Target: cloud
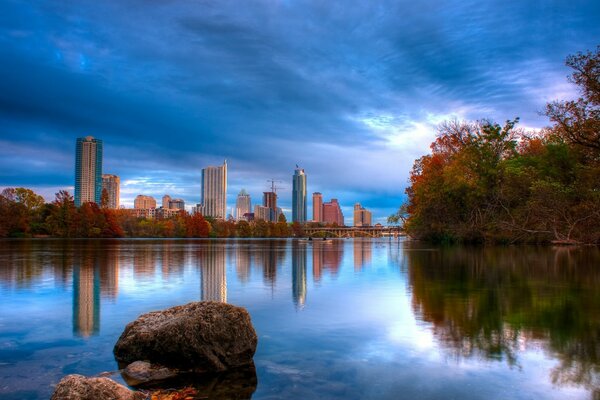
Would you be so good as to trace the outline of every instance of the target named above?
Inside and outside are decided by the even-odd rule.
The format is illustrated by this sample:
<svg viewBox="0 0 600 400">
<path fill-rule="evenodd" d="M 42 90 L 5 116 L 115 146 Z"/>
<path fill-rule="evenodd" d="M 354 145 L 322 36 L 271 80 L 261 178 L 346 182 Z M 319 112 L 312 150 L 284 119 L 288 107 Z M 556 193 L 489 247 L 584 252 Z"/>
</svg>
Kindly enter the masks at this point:
<svg viewBox="0 0 600 400">
<path fill-rule="evenodd" d="M 28 186 L 42 189 L 72 186 L 75 137 L 92 135 L 105 140 L 105 171 L 122 176 L 124 203 L 129 204 L 137 192 L 161 197 L 167 190 L 193 204 L 199 200 L 199 176 L 201 167 L 229 160 L 229 205 L 243 186 L 249 190 L 257 204 L 269 178 L 284 180 L 288 186 L 280 192 L 280 203 L 289 208 L 292 170 L 296 162 L 308 170 L 309 192 L 320 190 L 327 197 L 338 197 L 346 208 L 359 201 L 377 210 L 376 219 L 391 213 L 401 201 L 413 160 L 427 151 L 438 123 L 448 117 L 504 120 L 520 116 L 523 126 L 538 128 L 548 123 L 539 113 L 546 101 L 576 94 L 566 80 L 565 55 L 595 47 L 594 38 L 600 37 L 600 5 L 584 0 L 530 3 L 521 1 L 326 1 L 158 1 L 55 2 L 28 4 L 10 0 L 0 4 L 0 144 L 0 186 Z"/>
</svg>

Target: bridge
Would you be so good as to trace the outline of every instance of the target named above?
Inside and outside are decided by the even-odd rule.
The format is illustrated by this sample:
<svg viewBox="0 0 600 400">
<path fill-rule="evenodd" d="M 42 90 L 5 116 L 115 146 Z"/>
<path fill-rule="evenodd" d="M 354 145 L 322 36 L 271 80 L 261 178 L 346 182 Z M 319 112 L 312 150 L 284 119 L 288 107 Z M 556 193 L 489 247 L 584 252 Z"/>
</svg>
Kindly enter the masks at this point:
<svg viewBox="0 0 600 400">
<path fill-rule="evenodd" d="M 311 237 L 322 237 L 353 238 L 356 237 L 378 237 L 391 236 L 395 237 L 400 236 L 405 236 L 405 232 L 398 226 L 366 226 L 362 227 L 304 227 L 304 236 Z"/>
</svg>

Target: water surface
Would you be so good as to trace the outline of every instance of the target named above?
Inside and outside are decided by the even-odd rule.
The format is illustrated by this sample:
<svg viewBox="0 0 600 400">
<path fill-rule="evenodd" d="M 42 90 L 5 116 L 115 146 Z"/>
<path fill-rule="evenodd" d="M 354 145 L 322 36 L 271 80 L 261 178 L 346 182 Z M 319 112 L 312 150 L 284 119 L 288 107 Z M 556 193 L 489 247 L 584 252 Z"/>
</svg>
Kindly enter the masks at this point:
<svg viewBox="0 0 600 400">
<path fill-rule="evenodd" d="M 248 308 L 259 337 L 254 370 L 219 378 L 206 393 L 215 399 L 252 394 L 252 399 L 542 399 L 600 399 L 600 252 L 595 248 L 540 248 L 536 247 L 440 248 L 393 239 L 356 239 L 309 243 L 295 240 L 12 240 L 0 241 L 0 399 L 48 399 L 55 383 L 68 373 L 94 375 L 111 371 L 112 378 L 122 382 L 111 350 L 125 325 L 143 313 L 197 300 L 225 301 Z"/>
</svg>

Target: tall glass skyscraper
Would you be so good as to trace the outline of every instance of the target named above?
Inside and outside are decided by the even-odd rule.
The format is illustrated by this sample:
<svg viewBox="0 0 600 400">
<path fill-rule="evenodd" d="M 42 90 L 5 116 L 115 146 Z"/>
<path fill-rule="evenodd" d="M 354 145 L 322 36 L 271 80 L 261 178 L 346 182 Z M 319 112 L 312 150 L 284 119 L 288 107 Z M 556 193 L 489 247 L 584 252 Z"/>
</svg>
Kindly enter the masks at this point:
<svg viewBox="0 0 600 400">
<path fill-rule="evenodd" d="M 78 207 L 87 202 L 94 202 L 99 205 L 101 201 L 102 185 L 102 165 L 103 149 L 102 140 L 96 139 L 91 136 L 82 138 L 78 138 L 76 142 L 75 188 L 75 195 L 74 199 L 75 203 Z"/>
<path fill-rule="evenodd" d="M 306 175 L 303 168 L 302 170 L 297 165 L 293 177 L 292 209 L 292 221 L 294 222 L 305 223 L 307 219 L 307 200 L 306 202 L 307 194 L 307 188 Z"/>
<path fill-rule="evenodd" d="M 216 218 L 225 219 L 227 210 L 226 202 L 227 188 L 227 163 L 225 160 L 222 166 L 210 166 L 202 169 L 202 187 L 200 211 L 204 216 L 208 216 Z"/>
</svg>

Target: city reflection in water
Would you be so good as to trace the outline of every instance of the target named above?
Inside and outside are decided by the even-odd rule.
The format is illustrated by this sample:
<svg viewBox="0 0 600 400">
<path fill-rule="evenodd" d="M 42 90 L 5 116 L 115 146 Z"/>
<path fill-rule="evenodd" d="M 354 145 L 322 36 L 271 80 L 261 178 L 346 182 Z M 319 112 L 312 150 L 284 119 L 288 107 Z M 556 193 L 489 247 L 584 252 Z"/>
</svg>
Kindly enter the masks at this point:
<svg viewBox="0 0 600 400">
<path fill-rule="evenodd" d="M 406 290 L 408 314 L 431 333 L 434 344 L 447 357 L 459 363 L 484 361 L 499 365 L 521 368 L 527 350 L 540 351 L 555 362 L 548 376 L 553 385 L 586 389 L 594 399 L 600 399 L 600 252 L 595 248 L 505 247 L 428 247 L 418 243 L 365 239 L 322 241 L 276 240 L 240 240 L 203 240 L 7 241 L 0 243 L 0 294 L 3 301 L 17 308 L 27 292 L 31 304 L 43 303 L 42 297 L 35 298 L 40 287 L 66 296 L 72 318 L 72 337 L 92 340 L 108 329 L 106 319 L 119 303 L 136 309 L 135 314 L 150 311 L 137 296 L 165 291 L 164 299 L 177 294 L 178 288 L 188 285 L 194 289 L 183 301 L 202 300 L 226 302 L 231 298 L 249 305 L 265 291 L 245 293 L 244 288 L 265 288 L 270 301 L 292 304 L 298 317 L 332 305 L 345 306 L 317 293 L 338 286 L 336 297 L 356 293 L 364 302 L 373 299 L 372 292 L 361 295 L 359 291 L 387 281 L 373 279 L 385 266 L 390 274 L 386 279 L 398 279 Z M 230 387 L 245 387 L 249 398 L 256 389 L 257 375 L 254 370 L 220 378 Z M 0 313 L 0 330 L 5 346 L 12 345 L 8 321 Z M 112 335 L 117 335 L 130 320 L 113 320 Z M 392 290 L 397 297 L 400 290 L 381 286 L 381 290 Z M 261 321 L 272 321 L 268 309 Z M 153 307 L 174 303 L 158 300 Z M 355 331 L 361 330 L 362 322 L 356 322 Z M 288 295 L 277 297 L 283 287 Z M 0 354 L 9 355 L 0 345 Z M 20 353 L 15 353 L 14 360 L 20 360 Z M 291 318 L 278 313 L 279 318 Z"/>
</svg>

